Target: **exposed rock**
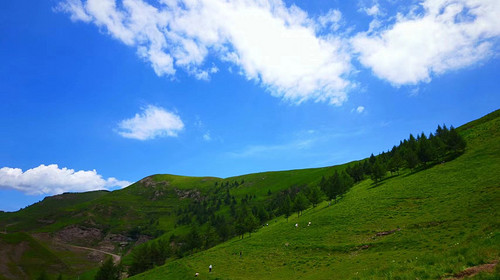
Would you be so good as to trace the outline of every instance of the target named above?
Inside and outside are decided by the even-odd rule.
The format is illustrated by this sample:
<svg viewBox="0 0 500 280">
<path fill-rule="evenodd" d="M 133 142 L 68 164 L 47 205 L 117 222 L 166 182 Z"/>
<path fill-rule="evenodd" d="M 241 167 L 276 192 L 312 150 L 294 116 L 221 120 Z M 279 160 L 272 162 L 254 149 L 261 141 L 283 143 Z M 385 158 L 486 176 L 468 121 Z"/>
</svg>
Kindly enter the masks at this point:
<svg viewBox="0 0 500 280">
<path fill-rule="evenodd" d="M 160 198 L 164 195 L 163 191 L 157 190 L 153 193 L 153 197 L 150 199 L 154 201 L 159 199 Z"/>
<path fill-rule="evenodd" d="M 157 182 L 152 179 L 152 177 L 147 177 L 137 182 L 143 185 L 145 187 L 150 188 L 154 188 L 158 186 L 169 186 L 170 184 L 170 182 L 169 181 L 165 181 Z"/>
<path fill-rule="evenodd" d="M 102 230 L 95 228 L 89 228 L 75 225 L 71 225 L 63 229 L 55 234 L 54 239 L 59 242 L 67 243 L 80 244 L 92 244 L 102 239 Z"/>
<path fill-rule="evenodd" d="M 193 199 L 198 202 L 203 201 L 204 199 L 201 194 L 199 190 L 192 189 L 188 190 L 183 190 L 175 188 L 174 190 L 177 195 L 180 199 L 184 199 L 189 198 Z"/>
<path fill-rule="evenodd" d="M 146 242 L 152 239 L 150 236 L 144 235 L 140 235 L 138 239 L 135 244 L 136 246 Z"/>
</svg>

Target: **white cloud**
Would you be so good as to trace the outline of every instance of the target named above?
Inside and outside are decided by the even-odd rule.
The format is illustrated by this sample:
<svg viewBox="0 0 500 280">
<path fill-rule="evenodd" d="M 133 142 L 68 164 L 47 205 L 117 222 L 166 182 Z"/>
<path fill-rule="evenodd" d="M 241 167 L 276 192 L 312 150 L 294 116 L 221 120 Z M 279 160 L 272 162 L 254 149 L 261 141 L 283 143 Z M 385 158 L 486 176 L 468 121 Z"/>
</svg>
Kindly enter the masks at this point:
<svg viewBox="0 0 500 280">
<path fill-rule="evenodd" d="M 92 17 L 88 15 L 80 0 L 68 0 L 64 2 L 61 2 L 54 10 L 54 11 L 59 12 L 63 12 L 70 13 L 72 17 L 70 17 L 72 21 L 79 21 L 90 22 L 92 19 Z"/>
<path fill-rule="evenodd" d="M 140 57 L 148 60 L 158 75 L 174 75 L 177 69 L 181 68 L 198 79 L 208 80 L 210 75 L 217 72 L 216 68 L 205 65 L 206 56 L 213 55 L 223 61 L 232 63 L 240 68 L 240 72 L 250 80 L 257 81 L 273 95 L 297 103 L 307 100 L 321 101 L 339 105 L 347 99 L 346 92 L 352 84 L 344 77 L 351 71 L 350 56 L 344 49 L 345 43 L 338 37 L 331 33 L 325 36 L 318 36 L 316 28 L 317 24 L 303 11 L 295 6 L 288 7 L 280 0 L 267 1 L 257 0 L 161 0 L 153 6 L 141 0 L 124 0 L 116 2 L 112 0 L 67 0 L 59 4 L 59 10 L 69 13 L 72 19 L 91 22 L 106 31 L 115 38 L 130 46 L 135 46 Z M 333 25 L 342 17 L 339 11 L 333 10 L 323 17 L 323 23 Z"/>
<path fill-rule="evenodd" d="M 131 184 L 130 182 L 122 181 L 112 177 L 104 180 L 101 175 L 97 174 L 97 170 L 87 171 L 82 170 L 78 171 L 66 168 L 59 168 L 57 164 L 43 165 L 24 171 L 18 168 L 14 168 L 6 167 L 0 168 L 0 189 L 14 189 L 30 195 L 49 194 L 59 194 L 65 192 L 81 192 L 94 190 L 107 189 L 114 187 L 125 187 Z"/>
<path fill-rule="evenodd" d="M 207 140 L 207 142 L 212 140 L 210 133 L 211 132 L 206 132 L 203 136 L 203 138 L 206 142 Z"/>
<path fill-rule="evenodd" d="M 357 34 L 351 41 L 353 48 L 359 55 L 360 62 L 365 66 L 371 68 L 375 75 L 390 82 L 394 85 L 416 84 L 420 82 L 429 82 L 432 76 L 472 65 L 492 55 L 493 40 L 500 35 L 500 0 L 426 0 L 421 2 L 422 13 L 416 13 L 414 8 L 408 15 L 398 14 L 396 21 L 393 25 L 385 28 L 380 25 L 375 26 L 378 30 L 361 33 Z"/>
<path fill-rule="evenodd" d="M 363 112 L 364 112 L 365 108 L 364 106 L 359 106 L 356 108 L 356 112 L 360 114 Z"/>
<path fill-rule="evenodd" d="M 119 129 L 118 133 L 123 137 L 141 140 L 147 140 L 165 136 L 176 137 L 180 131 L 184 129 L 184 124 L 179 116 L 162 108 L 150 105 L 144 108 L 143 107 L 143 112 L 137 114 L 132 118 L 121 121 L 118 125 Z"/>
<path fill-rule="evenodd" d="M 339 10 L 335 9 L 330 9 L 326 14 L 319 17 L 318 18 L 318 22 L 322 28 L 328 28 L 333 31 L 337 31 L 340 26 L 340 22 L 342 18 L 342 14 Z"/>
<path fill-rule="evenodd" d="M 363 10 L 367 15 L 372 16 L 376 16 L 380 14 L 380 10 L 378 4 L 374 4 L 372 7 L 368 8 L 364 8 Z"/>
</svg>

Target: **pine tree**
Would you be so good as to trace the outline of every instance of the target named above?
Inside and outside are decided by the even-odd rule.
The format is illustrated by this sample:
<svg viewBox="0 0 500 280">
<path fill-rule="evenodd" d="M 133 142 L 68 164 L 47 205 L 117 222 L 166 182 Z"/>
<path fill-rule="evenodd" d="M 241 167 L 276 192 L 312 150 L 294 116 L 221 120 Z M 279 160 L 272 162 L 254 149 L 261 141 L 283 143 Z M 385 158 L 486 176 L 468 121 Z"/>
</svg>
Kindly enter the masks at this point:
<svg viewBox="0 0 500 280">
<path fill-rule="evenodd" d="M 244 221 L 245 231 L 249 233 L 249 236 L 251 236 L 251 232 L 258 228 L 259 224 L 259 222 L 257 218 L 250 212 L 249 212 Z"/>
<path fill-rule="evenodd" d="M 393 172 L 399 174 L 400 167 L 401 169 L 403 165 L 403 160 L 399 151 L 397 148 L 389 161 L 388 168 L 392 175 Z"/>
<path fill-rule="evenodd" d="M 427 138 L 424 133 L 422 133 L 419 139 L 418 144 L 418 157 L 420 161 L 421 162 L 425 165 L 429 162 L 435 159 L 436 155 L 436 154 L 430 142 Z"/>
<path fill-rule="evenodd" d="M 289 195 L 287 194 L 283 200 L 280 206 L 280 212 L 284 214 L 287 221 L 288 223 L 288 219 L 291 214 L 293 210 L 293 203 Z"/>
<path fill-rule="evenodd" d="M 40 274 L 36 279 L 37 280 L 48 280 L 48 277 L 45 271 L 43 270 Z"/>
<path fill-rule="evenodd" d="M 309 201 L 313 204 L 313 207 L 316 207 L 317 204 L 322 201 L 322 197 L 323 195 L 320 189 L 317 185 L 311 185 L 308 190 L 308 197 Z"/>
<path fill-rule="evenodd" d="M 295 198 L 294 203 L 295 212 L 296 210 L 299 218 L 303 210 L 307 209 L 307 208 L 309 204 L 310 203 L 306 197 L 303 193 L 298 193 Z"/>
<path fill-rule="evenodd" d="M 378 183 L 384 176 L 386 172 L 386 170 L 384 166 L 378 161 L 376 161 L 372 169 L 372 180 L 376 183 Z"/>
<path fill-rule="evenodd" d="M 113 262 L 112 258 L 108 258 L 101 266 L 94 278 L 94 280 L 119 280 L 120 278 L 120 274 L 121 272 L 119 266 L 115 266 Z"/>
<path fill-rule="evenodd" d="M 452 126 L 449 131 L 447 139 L 447 144 L 450 150 L 456 154 L 465 150 L 466 144 L 465 140 L 460 136 L 453 126 Z"/>
<path fill-rule="evenodd" d="M 409 168 L 413 170 L 418 164 L 419 162 L 417 154 L 411 149 L 407 149 L 405 155 L 405 159 Z"/>
</svg>

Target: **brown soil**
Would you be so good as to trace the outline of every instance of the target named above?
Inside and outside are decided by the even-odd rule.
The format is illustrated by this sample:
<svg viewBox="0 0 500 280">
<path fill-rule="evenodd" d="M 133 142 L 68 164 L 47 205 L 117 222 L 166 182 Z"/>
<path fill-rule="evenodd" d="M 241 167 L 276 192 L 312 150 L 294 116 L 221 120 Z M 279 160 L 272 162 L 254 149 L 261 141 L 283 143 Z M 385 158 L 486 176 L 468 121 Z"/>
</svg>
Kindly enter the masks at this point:
<svg viewBox="0 0 500 280">
<path fill-rule="evenodd" d="M 471 277 L 481 272 L 493 272 L 495 268 L 495 267 L 498 263 L 498 260 L 497 260 L 493 262 L 492 263 L 480 265 L 468 268 L 459 273 L 455 274 L 453 278 L 447 278 L 447 280 L 457 280 Z"/>
<path fill-rule="evenodd" d="M 55 234 L 54 239 L 56 242 L 63 243 L 74 243 L 82 245 L 96 244 L 94 243 L 102 240 L 102 233 L 101 229 L 84 227 L 72 225 L 63 229 Z"/>
<path fill-rule="evenodd" d="M 372 238 L 383 236 L 389 235 L 401 230 L 402 229 L 398 228 L 393 230 L 381 232 L 376 233 L 376 235 Z"/>
</svg>

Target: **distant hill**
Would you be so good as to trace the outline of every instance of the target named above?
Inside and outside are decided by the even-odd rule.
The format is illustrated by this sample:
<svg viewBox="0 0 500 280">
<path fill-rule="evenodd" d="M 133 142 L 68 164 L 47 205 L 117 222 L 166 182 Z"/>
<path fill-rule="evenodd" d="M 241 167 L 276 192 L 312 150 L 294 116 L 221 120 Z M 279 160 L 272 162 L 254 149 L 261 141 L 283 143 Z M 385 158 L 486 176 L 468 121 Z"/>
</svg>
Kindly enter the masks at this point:
<svg viewBox="0 0 500 280">
<path fill-rule="evenodd" d="M 179 248 L 186 246 L 193 223 L 201 224 L 198 238 L 204 242 L 200 247 L 192 247 L 170 256 L 165 265 L 136 276 L 132 279 L 189 279 L 198 271 L 200 279 L 282 279 L 288 277 L 303 279 L 419 279 L 452 277 L 468 268 L 498 261 L 500 253 L 500 230 L 498 216 L 500 206 L 500 110 L 456 129 L 467 141 L 466 153 L 453 160 L 421 170 L 402 169 L 399 174 L 387 175 L 378 185 L 368 178 L 354 185 L 338 202 L 328 206 L 327 201 L 306 209 L 300 217 L 295 214 L 286 219 L 282 216 L 274 217 L 272 211 L 265 227 L 260 224 L 254 233 L 241 239 L 232 232 L 227 242 L 221 243 L 223 234 L 218 232 L 216 240 L 210 241 L 210 224 L 234 210 L 232 199 L 239 205 L 246 202 L 255 215 L 288 192 L 319 184 L 320 180 L 357 163 L 320 168 L 251 174 L 227 178 L 155 175 L 145 178 L 126 188 L 111 192 L 69 193 L 51 197 L 17 212 L 0 212 L 0 230 L 8 232 L 0 237 L 0 279 L 33 279 L 44 269 L 54 278 L 59 274 L 66 276 L 82 275 L 81 279 L 90 278 L 106 255 L 95 251 L 79 249 L 73 246 L 87 247 L 121 255 L 126 266 L 133 263 L 132 249 L 141 244 L 154 244 L 150 240 L 167 240 Z M 25 251 L 11 244 L 30 244 Z M 486 274 L 486 278 L 499 276 L 497 267 L 496 274 Z M 208 264 L 214 265 L 213 273 L 208 273 Z M 206 213 L 199 209 L 211 210 Z"/>
<path fill-rule="evenodd" d="M 370 179 L 354 186 L 339 203 L 331 206 L 324 202 L 315 208 L 310 208 L 301 217 L 291 216 L 288 222 L 281 216 L 260 229 L 249 238 L 241 239 L 236 238 L 205 251 L 180 259 L 169 262 L 165 265 L 132 278 L 137 279 L 191 279 L 196 272 L 200 273 L 199 279 L 430 279 L 443 279 L 472 273 L 471 266 L 479 271 L 493 267 L 486 264 L 499 262 L 500 253 L 500 171 L 500 111 L 495 112 L 463 126 L 459 130 L 466 140 L 468 145 L 465 153 L 456 159 L 416 173 L 405 171 L 398 176 L 386 179 L 379 185 L 374 185 Z M 497 265 L 493 272 L 476 275 L 479 279 L 499 279 L 499 270 Z M 213 271 L 208 273 L 208 264 L 213 264 Z"/>
</svg>

